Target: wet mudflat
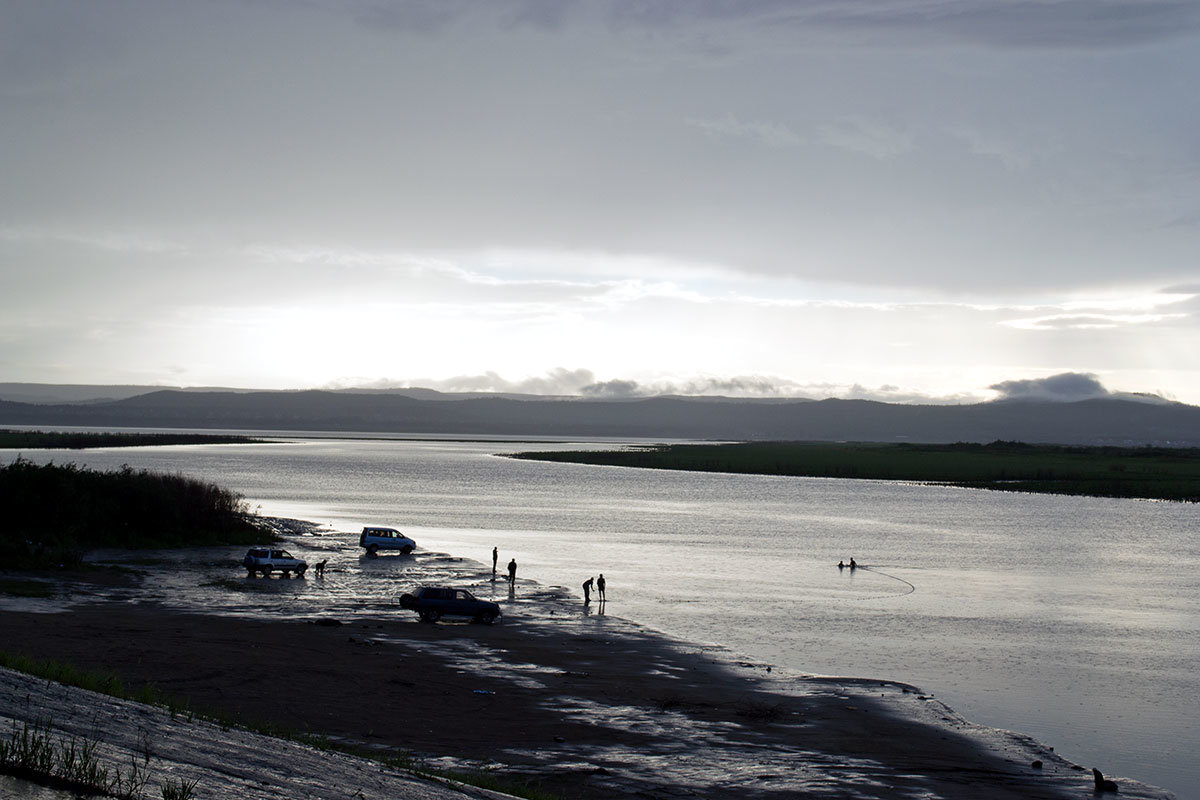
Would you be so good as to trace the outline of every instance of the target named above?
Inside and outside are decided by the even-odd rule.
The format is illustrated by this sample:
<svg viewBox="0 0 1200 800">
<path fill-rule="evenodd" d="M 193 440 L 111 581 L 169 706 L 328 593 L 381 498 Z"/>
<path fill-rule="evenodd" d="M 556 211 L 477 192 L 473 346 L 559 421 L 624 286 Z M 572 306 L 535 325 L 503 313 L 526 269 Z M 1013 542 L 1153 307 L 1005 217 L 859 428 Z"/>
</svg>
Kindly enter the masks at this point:
<svg viewBox="0 0 1200 800">
<path fill-rule="evenodd" d="M 796 797 L 1068 797 L 1091 791 L 1091 774 L 1026 738 L 970 725 L 937 700 L 906 686 L 887 682 L 778 676 L 755 664 L 733 662 L 719 649 L 673 642 L 591 606 L 590 613 L 563 592 L 518 580 L 511 593 L 478 564 L 432 553 L 363 562 L 358 577 L 246 579 L 229 551 L 182 559 L 175 553 L 145 560 L 126 581 L 76 582 L 48 600 L 0 603 L 0 638 L 8 649 L 118 673 L 129 687 L 150 683 L 194 707 L 319 735 L 381 754 L 409 754 L 428 766 L 488 770 L 571 797 Z M 494 626 L 452 622 L 427 625 L 392 604 L 391 598 L 412 581 L 458 584 L 501 599 L 505 620 Z M 105 699 L 91 714 L 96 725 L 129 727 Z M 1169 797 L 1164 793 L 1122 780 L 1122 797 Z M 12 716 L 20 690 L 9 689 L 0 700 L 4 715 Z M 311 555 L 321 542 L 299 538 L 294 547 Z"/>
</svg>

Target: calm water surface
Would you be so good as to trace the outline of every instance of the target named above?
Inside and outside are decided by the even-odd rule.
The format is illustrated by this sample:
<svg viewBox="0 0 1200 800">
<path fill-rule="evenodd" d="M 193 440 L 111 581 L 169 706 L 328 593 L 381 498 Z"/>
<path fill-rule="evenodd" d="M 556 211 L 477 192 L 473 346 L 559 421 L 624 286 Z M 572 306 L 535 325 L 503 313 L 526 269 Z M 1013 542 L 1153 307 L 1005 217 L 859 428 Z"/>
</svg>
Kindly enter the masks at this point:
<svg viewBox="0 0 1200 800">
<path fill-rule="evenodd" d="M 608 580 L 608 614 L 627 617 L 685 639 L 722 644 L 741 656 L 789 672 L 885 678 L 917 684 L 975 722 L 1029 733 L 1078 763 L 1173 789 L 1181 798 L 1199 798 L 1200 706 L 1200 512 L 1195 505 L 975 491 L 883 482 L 700 474 L 519 461 L 494 455 L 522 450 L 564 449 L 563 445 L 308 439 L 276 444 L 30 452 L 26 457 L 105 468 L 124 464 L 203 477 L 240 492 L 265 514 L 310 519 L 340 531 L 314 549 L 352 572 L 364 564 L 352 535 L 364 524 L 392 524 L 412 535 L 422 549 L 489 562 L 492 546 L 519 563 L 519 576 L 580 593 L 581 581 L 602 571 Z M 838 571 L 834 564 L 853 557 L 867 569 Z"/>
</svg>

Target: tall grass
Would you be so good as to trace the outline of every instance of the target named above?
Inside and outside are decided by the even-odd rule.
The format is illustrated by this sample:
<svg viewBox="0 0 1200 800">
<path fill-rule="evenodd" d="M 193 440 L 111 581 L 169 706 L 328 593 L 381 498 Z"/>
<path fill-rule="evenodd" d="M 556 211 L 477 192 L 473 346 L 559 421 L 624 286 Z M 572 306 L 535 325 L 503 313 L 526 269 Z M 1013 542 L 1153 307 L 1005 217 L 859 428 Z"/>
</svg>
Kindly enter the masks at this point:
<svg viewBox="0 0 1200 800">
<path fill-rule="evenodd" d="M 84 737 L 53 735 L 48 724 L 39 722 L 32 725 L 25 723 L 19 726 L 15 722 L 8 739 L 0 739 L 0 771 L 38 783 L 69 790 L 77 794 L 101 795 L 128 800 L 141 800 L 149 776 L 147 759 L 142 764 L 132 755 L 129 769 L 109 768 L 97 756 L 98 741 Z"/>
<path fill-rule="evenodd" d="M 163 474 L 124 466 L 119 470 L 97 471 L 72 465 L 38 464 L 21 458 L 0 469 L 0 506 L 7 516 L 0 528 L 0 557 L 9 568 L 78 565 L 83 550 L 98 547 L 136 548 L 258 543 L 272 537 L 253 523 L 242 496 L 214 484 L 176 474 Z"/>
</svg>

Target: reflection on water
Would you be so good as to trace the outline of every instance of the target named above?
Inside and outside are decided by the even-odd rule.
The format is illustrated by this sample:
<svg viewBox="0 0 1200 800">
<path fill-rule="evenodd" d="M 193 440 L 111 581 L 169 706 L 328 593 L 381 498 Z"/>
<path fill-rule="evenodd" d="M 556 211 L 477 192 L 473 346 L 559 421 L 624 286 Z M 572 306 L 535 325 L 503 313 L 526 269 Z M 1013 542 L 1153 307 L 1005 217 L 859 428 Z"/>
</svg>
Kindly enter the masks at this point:
<svg viewBox="0 0 1200 800">
<path fill-rule="evenodd" d="M 39 460 L 74 461 L 99 468 L 124 464 L 195 475 L 240 491 L 265 514 L 311 519 L 332 531 L 288 546 L 311 563 L 330 558 L 325 579 L 245 579 L 238 551 L 205 567 L 209 586 L 187 586 L 183 571 L 165 570 L 155 591 L 164 599 L 194 596 L 205 607 L 291 614 L 391 606 L 399 594 L 425 581 L 454 582 L 497 602 L 522 604 L 524 579 L 535 581 L 582 613 L 581 581 L 603 572 L 608 580 L 606 613 L 639 621 L 693 641 L 719 643 L 783 671 L 885 678 L 918 684 L 975 721 L 1030 733 L 1082 763 L 1165 786 L 1185 797 L 1200 776 L 1190 754 L 1200 749 L 1200 675 L 1200 538 L 1196 505 L 1010 494 L 893 483 L 677 473 L 510 460 L 492 454 L 521 449 L 562 449 L 561 445 L 310 440 L 282 444 L 131 449 L 24 454 Z M 363 524 L 393 525 L 417 539 L 416 555 L 366 559 L 356 542 Z M 501 567 L 515 557 L 521 578 L 510 601 L 506 582 L 490 583 L 492 547 L 498 547 Z M 852 557 L 861 568 L 838 570 L 836 564 Z M 601 619 L 594 601 L 589 620 Z"/>
<path fill-rule="evenodd" d="M 425 550 L 409 555 L 368 556 L 358 547 L 357 534 L 316 529 L 288 539 L 289 552 L 311 564 L 325 559 L 329 562 L 322 576 L 310 568 L 303 577 L 248 575 L 241 562 L 246 548 L 203 548 L 156 551 L 153 559 L 128 551 L 98 550 L 88 554 L 91 561 L 120 566 L 140 574 L 138 585 L 114 588 L 82 585 L 72 596 L 156 602 L 180 609 L 244 616 L 309 619 L 320 614 L 344 619 L 358 613 L 373 615 L 383 612 L 411 616 L 399 607 L 399 596 L 423 585 L 445 585 L 469 589 L 476 597 L 501 603 L 505 609 L 520 603 L 525 616 L 548 614 L 547 603 L 575 605 L 565 592 L 551 590 L 523 578 L 511 586 L 505 578 L 494 578 L 479 562 Z M 56 611 L 64 607 L 63 597 L 23 605 L 24 610 Z"/>
</svg>

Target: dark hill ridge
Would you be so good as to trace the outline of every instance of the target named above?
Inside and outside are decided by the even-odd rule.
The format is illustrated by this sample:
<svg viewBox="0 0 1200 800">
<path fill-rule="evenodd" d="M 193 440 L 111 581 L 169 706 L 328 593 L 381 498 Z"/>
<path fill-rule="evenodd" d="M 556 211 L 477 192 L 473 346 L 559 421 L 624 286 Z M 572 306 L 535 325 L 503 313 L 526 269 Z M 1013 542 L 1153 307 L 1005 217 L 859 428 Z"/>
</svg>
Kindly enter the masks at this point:
<svg viewBox="0 0 1200 800">
<path fill-rule="evenodd" d="M 858 400 L 773 400 L 660 397 L 632 400 L 610 400 L 486 397 L 428 400 L 398 394 L 309 391 L 234 392 L 162 390 L 113 401 L 78 404 L 31 404 L 0 400 L 0 426 L 73 426 L 347 431 L 414 434 L 711 439 L 732 440 L 893 441 L 935 442 L 1015 440 L 1042 443 L 1200 446 L 1200 407 L 1174 403 L 1148 403 L 1116 398 L 1072 402 L 1010 401 L 955 406 L 904 405 Z"/>
</svg>

